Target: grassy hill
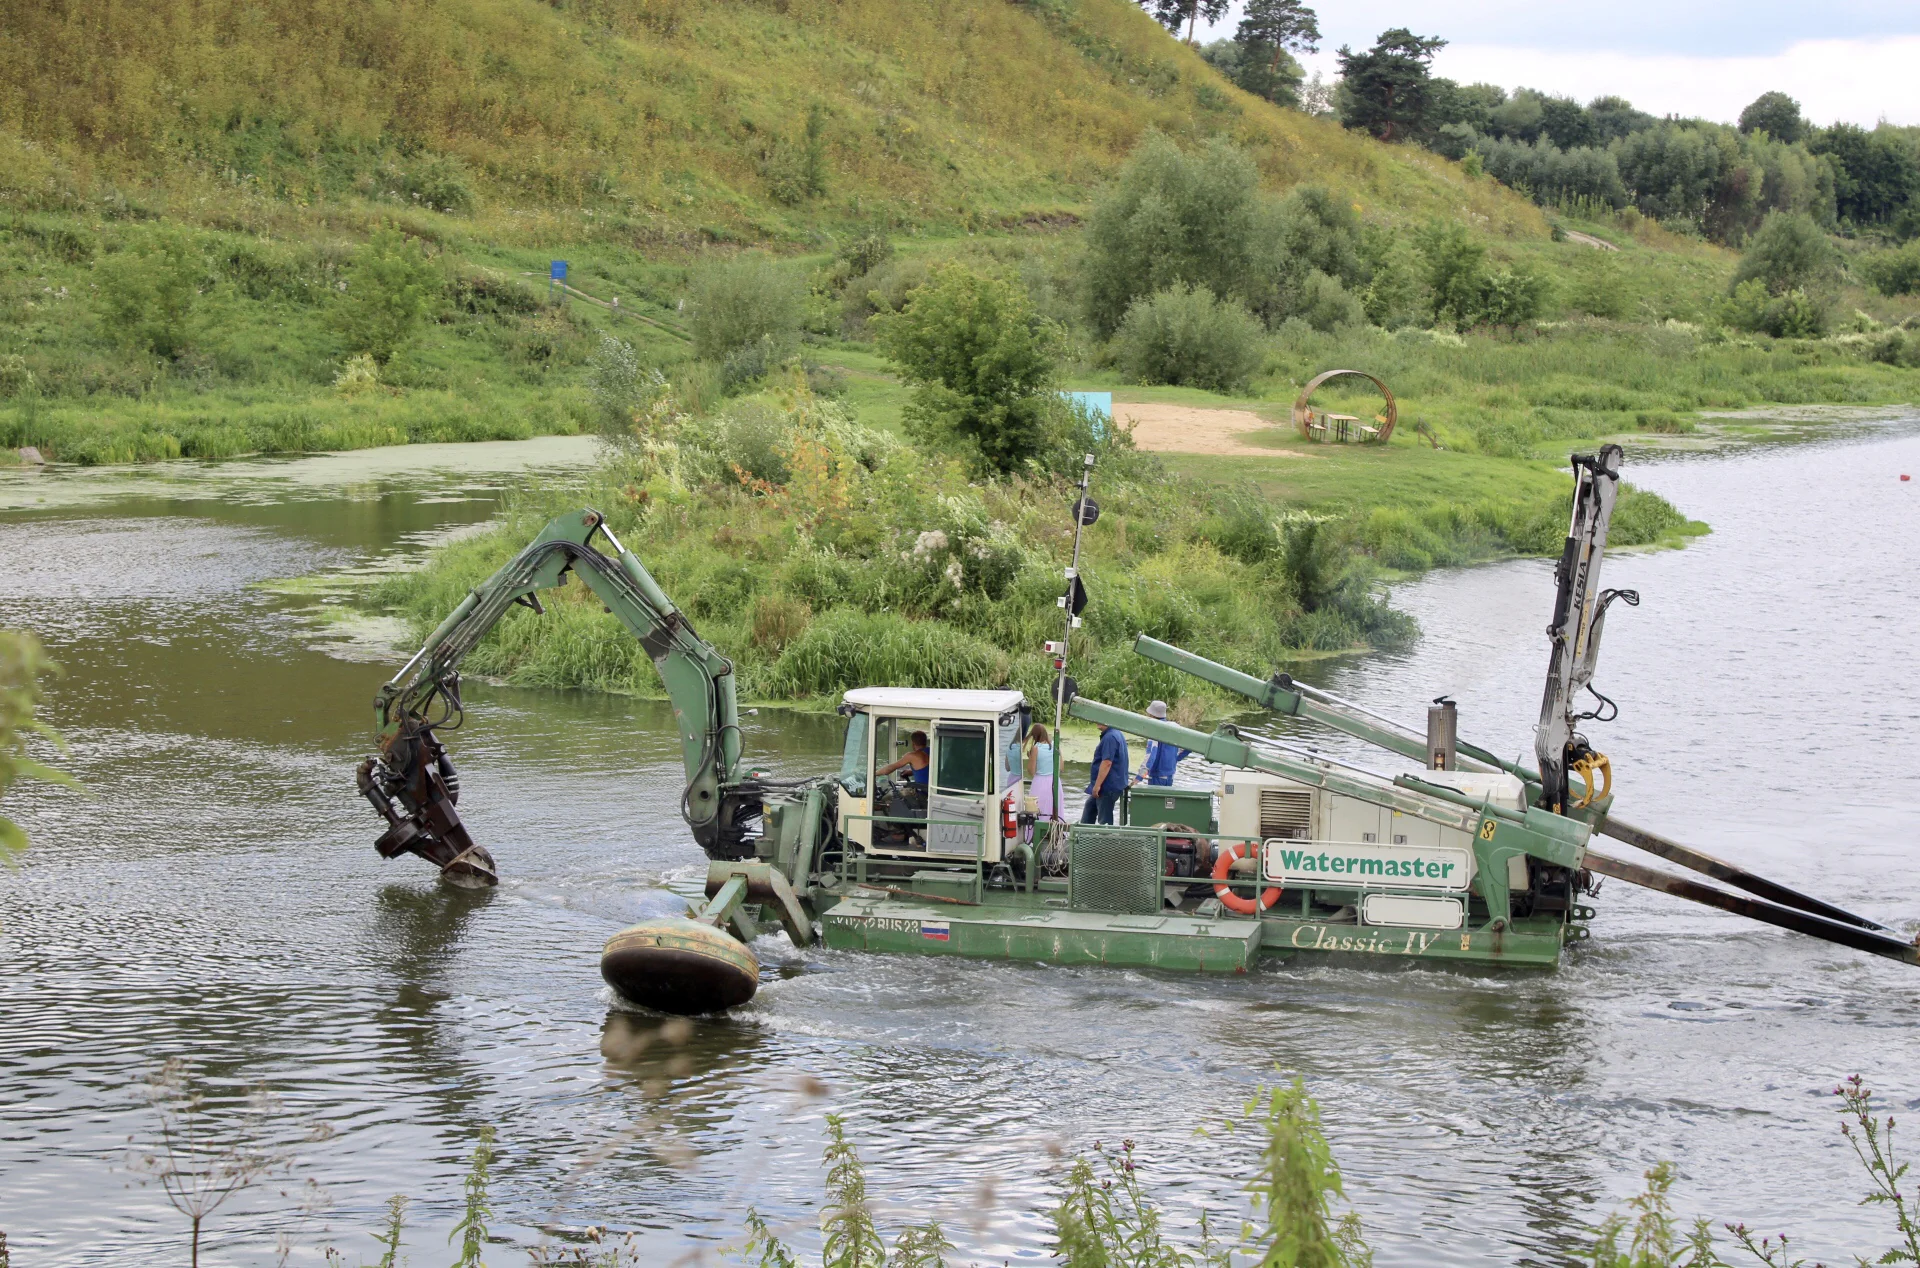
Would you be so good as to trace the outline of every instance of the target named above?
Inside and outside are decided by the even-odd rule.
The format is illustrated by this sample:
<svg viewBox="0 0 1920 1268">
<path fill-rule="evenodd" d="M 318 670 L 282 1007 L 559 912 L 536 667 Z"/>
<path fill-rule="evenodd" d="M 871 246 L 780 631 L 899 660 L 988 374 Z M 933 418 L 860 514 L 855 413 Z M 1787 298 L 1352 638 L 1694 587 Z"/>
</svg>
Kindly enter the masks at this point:
<svg viewBox="0 0 1920 1268">
<path fill-rule="evenodd" d="M 745 244 L 766 246 L 815 277 L 836 250 L 869 234 L 890 238 L 906 259 L 959 255 L 1020 272 L 1053 317 L 1075 321 L 1081 215 L 1150 129 L 1190 146 L 1220 135 L 1244 148 L 1270 190 L 1325 184 L 1372 228 L 1402 233 L 1438 219 L 1465 225 L 1499 263 L 1529 267 L 1555 281 L 1551 314 L 1602 314 L 1602 327 L 1545 334 L 1557 347 L 1528 355 L 1508 337 L 1408 343 L 1278 332 L 1251 390 L 1280 400 L 1326 355 L 1393 367 L 1409 406 L 1452 446 L 1513 455 L 1538 442 L 1632 429 L 1642 414 L 1766 402 L 1911 400 L 1911 371 L 1871 364 L 1869 345 L 1711 338 L 1669 325 L 1703 322 L 1726 288 L 1736 257 L 1645 220 L 1566 223 L 1586 235 L 1564 240 L 1532 201 L 1424 150 L 1388 145 L 1238 91 L 1127 0 L 959 0 L 939 5 L 813 0 L 703 5 L 684 0 L 316 0 L 274 6 L 251 0 L 0 0 L 0 448 L 32 443 L 54 458 L 98 462 L 517 436 L 592 426 L 583 368 L 605 331 L 637 343 L 642 359 L 671 372 L 690 357 L 685 307 L 694 273 Z M 354 250 L 385 225 L 425 244 L 440 274 L 431 323 L 370 381 L 342 373 L 352 346 L 336 321 Z M 171 254 L 190 263 L 164 356 L 109 321 L 111 281 L 124 262 Z M 890 427 L 905 395 L 834 311 L 839 296 L 819 296 L 809 355 L 838 368 L 861 421 Z M 622 308 L 551 304 L 543 275 L 554 257 L 569 259 L 575 285 Z M 1070 373 L 1088 386 L 1113 377 L 1098 340 L 1079 343 Z M 1920 302 L 1854 295 L 1884 322 L 1916 318 Z"/>
<path fill-rule="evenodd" d="M 521 246 L 605 240 L 635 245 L 751 240 L 810 242 L 842 225 L 957 233 L 1071 215 L 1150 127 L 1185 140 L 1225 133 L 1249 148 L 1275 187 L 1310 179 L 1333 184 L 1383 216 L 1453 214 L 1509 236 L 1543 236 L 1546 223 L 1527 201 L 1427 154 L 1387 147 L 1238 92 L 1127 0 L 955 0 L 932 6 L 881 0 L 790 0 L 712 5 L 683 0 L 469 0 L 456 6 L 411 0 L 320 0 L 276 6 L 249 0 L 78 0 L 50 5 L 10 0 L 0 9 L 0 191 L 14 207 L 177 218 L 217 227 L 303 236 L 402 212 L 413 231 Z M 456 223 L 438 223 L 426 206 L 452 209 Z M 811 192 L 805 175 L 810 151 L 819 170 Z"/>
</svg>

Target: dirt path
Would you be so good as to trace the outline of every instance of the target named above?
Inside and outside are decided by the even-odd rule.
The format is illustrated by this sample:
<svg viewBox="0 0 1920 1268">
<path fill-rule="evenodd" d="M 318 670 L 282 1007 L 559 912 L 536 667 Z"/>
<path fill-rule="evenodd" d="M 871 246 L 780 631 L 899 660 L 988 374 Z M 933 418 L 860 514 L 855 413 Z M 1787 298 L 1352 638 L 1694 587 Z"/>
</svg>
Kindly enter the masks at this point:
<svg viewBox="0 0 1920 1268">
<path fill-rule="evenodd" d="M 1612 252 L 1616 252 L 1620 249 L 1614 244 L 1584 233 L 1570 230 L 1563 230 L 1565 239 L 1592 248 Z"/>
<path fill-rule="evenodd" d="M 1178 404 L 1114 402 L 1113 413 L 1122 424 L 1131 427 L 1135 443 L 1140 449 L 1163 452 L 1276 457 L 1302 456 L 1285 451 L 1251 444 L 1244 439 L 1247 434 L 1273 427 L 1277 424 L 1249 410 L 1206 408 Z"/>
</svg>

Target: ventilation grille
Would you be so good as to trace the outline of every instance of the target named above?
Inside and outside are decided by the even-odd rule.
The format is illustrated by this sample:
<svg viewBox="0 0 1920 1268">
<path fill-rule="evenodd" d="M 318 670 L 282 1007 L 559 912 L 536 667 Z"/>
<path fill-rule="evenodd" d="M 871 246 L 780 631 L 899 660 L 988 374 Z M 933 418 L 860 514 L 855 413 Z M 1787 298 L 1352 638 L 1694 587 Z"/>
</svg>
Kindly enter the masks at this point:
<svg viewBox="0 0 1920 1268">
<path fill-rule="evenodd" d="M 1072 910 L 1145 915 L 1158 913 L 1163 906 L 1161 840 L 1159 832 L 1076 825 L 1071 832 L 1069 862 L 1069 902 Z"/>
<path fill-rule="evenodd" d="M 1310 839 L 1312 835 L 1312 793 L 1274 788 L 1262 788 L 1259 793 L 1259 813 L 1260 833 L 1261 839 Z"/>
</svg>

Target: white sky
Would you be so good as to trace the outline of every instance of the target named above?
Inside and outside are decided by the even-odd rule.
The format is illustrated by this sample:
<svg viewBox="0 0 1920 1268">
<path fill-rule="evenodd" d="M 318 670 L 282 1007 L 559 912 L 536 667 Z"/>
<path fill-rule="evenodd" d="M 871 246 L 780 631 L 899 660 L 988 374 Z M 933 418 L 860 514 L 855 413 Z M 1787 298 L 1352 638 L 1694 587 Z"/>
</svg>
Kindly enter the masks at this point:
<svg viewBox="0 0 1920 1268">
<path fill-rule="evenodd" d="M 1531 87 L 1584 100 L 1615 93 L 1654 115 L 1679 114 L 1731 122 L 1745 105 L 1766 90 L 1782 90 L 1799 100 L 1807 117 L 1823 125 L 1840 119 L 1870 127 L 1880 119 L 1920 125 L 1920 0 L 1823 0 L 1818 5 L 1781 0 L 1617 0 L 1602 6 L 1520 0 L 1430 0 L 1414 6 L 1403 0 L 1345 0 L 1317 6 L 1324 35 L 1321 52 L 1304 60 L 1309 70 L 1337 76 L 1333 53 L 1342 43 L 1363 49 L 1384 30 L 1398 25 L 1452 41 L 1435 59 L 1435 72 L 1460 81 Z M 1202 38 L 1231 36 L 1242 6 L 1237 2 L 1232 13 Z"/>
</svg>

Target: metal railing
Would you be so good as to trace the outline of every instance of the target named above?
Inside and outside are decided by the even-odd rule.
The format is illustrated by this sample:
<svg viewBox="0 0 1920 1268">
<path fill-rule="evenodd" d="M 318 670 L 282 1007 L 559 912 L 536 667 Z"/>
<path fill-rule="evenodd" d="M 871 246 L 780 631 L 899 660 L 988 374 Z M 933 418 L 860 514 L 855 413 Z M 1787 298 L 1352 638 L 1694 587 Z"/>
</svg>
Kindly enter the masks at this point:
<svg viewBox="0 0 1920 1268">
<path fill-rule="evenodd" d="M 1065 828 L 1070 835 L 1081 833 L 1151 834 L 1158 840 L 1154 866 L 1160 884 L 1226 886 L 1230 891 L 1249 896 L 1274 887 L 1297 895 L 1303 919 L 1311 914 L 1312 893 L 1323 890 L 1397 894 L 1409 896 L 1461 896 L 1469 887 L 1472 867 L 1458 883 L 1444 886 L 1405 883 L 1398 878 L 1370 873 L 1331 874 L 1308 881 L 1298 878 L 1288 882 L 1267 879 L 1264 874 L 1264 840 L 1244 834 L 1209 833 L 1177 828 L 1138 827 L 1074 824 Z M 1167 839 L 1190 840 L 1196 843 L 1195 859 L 1214 854 L 1220 846 L 1249 845 L 1247 858 L 1252 860 L 1253 874 L 1215 878 L 1211 866 L 1188 876 L 1167 875 Z M 1315 853 L 1377 848 L 1390 843 L 1308 840 L 1288 841 L 1304 852 L 1311 846 Z M 1145 860 L 1135 860 L 1139 876 L 1146 876 Z M 1068 880 L 1072 882 L 1072 847 L 1070 843 Z M 1424 848 L 1455 850 L 1462 848 L 1430 845 Z M 1401 848 L 1421 848 L 1393 842 Z"/>
<path fill-rule="evenodd" d="M 1443 887 L 1395 883 L 1396 878 L 1360 873 L 1281 883 L 1263 876 L 1264 840 L 1245 834 L 1207 833 L 1182 828 L 1061 823 L 1070 862 L 1065 880 L 1039 877 L 1040 836 L 1031 844 L 1017 839 L 1007 842 L 1009 853 L 1026 854 L 1025 893 L 1065 890 L 1068 906 L 1086 911 L 1143 908 L 1150 893 L 1157 903 L 1164 886 L 1202 885 L 1251 897 L 1274 887 L 1298 895 L 1301 918 L 1309 916 L 1315 890 L 1398 893 L 1412 895 L 1460 894 L 1469 882 Z M 930 852 L 922 848 L 863 845 L 850 840 L 835 875 L 835 883 L 886 889 L 879 880 L 905 881 L 907 870 L 947 872 L 964 879 L 968 902 L 983 902 L 992 865 L 986 856 L 987 833 L 999 826 L 991 820 L 909 816 L 847 815 L 842 822 L 900 826 L 911 831 L 937 826 L 970 830 L 973 836 L 972 856 Z M 1195 864 L 1225 846 L 1246 845 L 1254 873 L 1216 877 L 1210 865 L 1185 876 L 1169 874 L 1167 840 L 1193 841 Z M 1317 852 L 1375 847 L 1384 843 L 1306 840 L 1288 843 Z M 1100 850 L 1098 842 L 1117 848 Z"/>
</svg>

